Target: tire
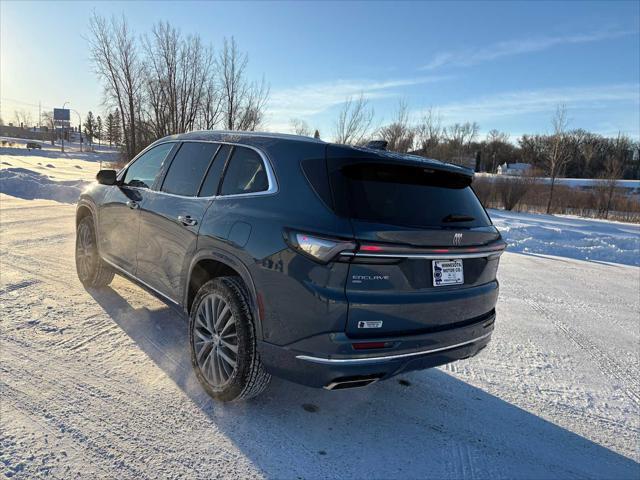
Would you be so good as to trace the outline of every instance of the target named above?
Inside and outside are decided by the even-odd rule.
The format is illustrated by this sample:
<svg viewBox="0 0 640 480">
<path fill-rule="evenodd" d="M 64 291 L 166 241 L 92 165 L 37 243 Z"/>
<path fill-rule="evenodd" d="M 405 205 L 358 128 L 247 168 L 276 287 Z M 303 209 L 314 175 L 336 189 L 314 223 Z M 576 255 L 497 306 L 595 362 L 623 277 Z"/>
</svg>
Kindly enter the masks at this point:
<svg viewBox="0 0 640 480">
<path fill-rule="evenodd" d="M 189 334 L 192 365 L 199 381 L 210 396 L 218 400 L 227 402 L 244 400 L 257 396 L 268 386 L 271 377 L 266 371 L 257 353 L 255 328 L 243 283 L 236 277 L 219 277 L 204 284 L 197 293 L 191 310 L 189 326 Z"/>
<path fill-rule="evenodd" d="M 93 217 L 89 215 L 83 218 L 78 224 L 76 232 L 76 247 L 75 251 L 76 269 L 78 277 L 85 287 L 96 288 L 107 286 L 114 278 L 114 270 L 100 258 L 98 251 Z"/>
</svg>

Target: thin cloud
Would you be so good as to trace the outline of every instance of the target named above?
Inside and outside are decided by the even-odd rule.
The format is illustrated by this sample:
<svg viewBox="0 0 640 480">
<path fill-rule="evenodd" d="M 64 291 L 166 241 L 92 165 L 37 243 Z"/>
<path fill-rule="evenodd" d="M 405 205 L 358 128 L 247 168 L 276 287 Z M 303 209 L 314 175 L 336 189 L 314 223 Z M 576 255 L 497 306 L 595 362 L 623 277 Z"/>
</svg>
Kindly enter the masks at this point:
<svg viewBox="0 0 640 480">
<path fill-rule="evenodd" d="M 376 99 L 395 96 L 399 93 L 394 89 L 410 86 L 431 83 L 445 80 L 452 77 L 446 76 L 427 76 L 407 79 L 397 79 L 384 81 L 362 80 L 340 80 L 329 82 L 310 84 L 292 88 L 279 90 L 272 92 L 268 109 L 274 121 L 269 123 L 287 122 L 294 117 L 309 117 L 323 112 L 342 103 L 350 96 L 362 94 L 369 99 Z"/>
<path fill-rule="evenodd" d="M 421 70 L 433 70 L 446 67 L 467 67 L 509 56 L 514 56 L 546 50 L 556 46 L 589 43 L 638 34 L 638 31 L 630 30 L 619 30 L 617 31 L 604 31 L 585 34 L 554 36 L 549 36 L 500 42 L 485 47 L 464 49 L 457 51 L 443 52 L 437 55 L 427 64 L 423 66 Z"/>
<path fill-rule="evenodd" d="M 433 106 L 434 110 L 438 112 L 446 122 L 467 121 L 476 121 L 480 122 L 502 117 L 515 116 L 545 112 L 553 112 L 558 104 L 565 104 L 570 109 L 606 109 L 616 105 L 636 109 L 640 103 L 640 84 L 625 83 L 590 87 L 562 88 L 507 92 L 462 102 L 456 102 Z"/>
</svg>

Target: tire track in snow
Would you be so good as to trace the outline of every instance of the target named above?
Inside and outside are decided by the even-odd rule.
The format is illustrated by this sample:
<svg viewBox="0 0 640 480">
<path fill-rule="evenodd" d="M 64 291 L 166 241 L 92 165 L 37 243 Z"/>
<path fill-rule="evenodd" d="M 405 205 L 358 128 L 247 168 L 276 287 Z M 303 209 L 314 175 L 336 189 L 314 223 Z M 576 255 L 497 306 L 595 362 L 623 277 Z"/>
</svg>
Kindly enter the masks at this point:
<svg viewBox="0 0 640 480">
<path fill-rule="evenodd" d="M 13 249 L 21 247 L 26 247 L 34 245 L 40 245 L 44 243 L 49 244 L 58 244 L 63 243 L 71 237 L 73 236 L 68 233 L 62 233 L 39 238 L 32 237 L 27 239 L 20 240 L 16 240 L 12 241 L 9 245 Z"/>
<path fill-rule="evenodd" d="M 476 478 L 474 471 L 472 458 L 469 446 L 466 444 L 461 444 L 456 445 L 456 452 L 457 464 L 459 465 L 460 473 L 461 473 L 460 478 L 468 479 L 472 480 Z"/>
<path fill-rule="evenodd" d="M 3 402 L 8 402 L 15 409 L 22 412 L 32 419 L 46 419 L 47 425 L 46 430 L 57 436 L 60 432 L 69 435 L 76 447 L 76 451 L 89 451 L 93 453 L 91 463 L 99 464 L 107 459 L 113 459 L 114 455 L 110 451 L 107 445 L 102 445 L 95 439 L 85 434 L 79 429 L 72 425 L 65 414 L 61 415 L 52 414 L 44 404 L 34 401 L 35 396 L 0 381 Z M 149 478 L 141 470 L 133 468 L 125 463 L 114 459 L 110 462 L 112 470 L 119 471 L 126 470 L 131 477 L 140 478 Z M 104 441 L 105 433 L 102 429 L 100 440 Z M 106 470 L 104 466 L 100 466 L 101 470 Z"/>
<path fill-rule="evenodd" d="M 116 472 L 127 471 L 126 478 L 147 478 L 145 460 L 137 455 L 137 444 L 145 444 L 145 453 L 159 456 L 164 452 L 161 444 L 150 442 L 146 446 L 143 432 L 147 432 L 146 423 L 151 419 L 138 411 L 145 406 L 132 404 L 130 399 L 141 398 L 142 392 L 123 385 L 112 378 L 102 379 L 95 377 L 91 371 L 78 372 L 72 368 L 57 368 L 65 362 L 40 358 L 48 352 L 30 351 L 39 354 L 28 357 L 5 343 L 2 348 L 9 351 L 11 356 L 22 360 L 17 365 L 29 365 L 29 369 L 20 367 L 4 368 L 2 377 L 21 384 L 38 385 L 50 394 L 47 399 L 4 382 L 0 382 L 3 402 L 8 402 L 31 418 L 36 418 L 47 421 L 57 432 L 70 433 L 77 445 L 94 453 L 96 457 L 107 461 L 110 470 Z M 154 424 L 154 435 L 167 439 L 172 433 L 172 421 L 166 423 Z M 129 418 L 127 423 L 111 422 L 122 408 L 129 408 Z M 79 398 L 88 401 L 87 408 L 78 409 L 76 402 Z M 131 432 L 138 432 L 137 437 L 131 437 Z M 94 414 L 100 412 L 99 417 Z"/>
<path fill-rule="evenodd" d="M 43 431 L 48 433 L 53 438 L 59 438 L 60 434 L 59 430 L 54 430 L 48 423 L 44 422 L 38 417 L 31 415 L 30 416 L 26 410 L 21 409 L 14 405 L 8 402 L 3 402 L 2 407 L 10 409 L 17 414 L 27 418 L 31 422 L 32 422 L 39 426 Z M 67 446 L 73 450 L 73 454 L 67 457 L 65 461 L 69 464 L 78 463 L 86 463 L 81 461 L 85 459 L 86 455 L 86 446 L 80 444 L 75 440 L 67 435 L 64 435 L 64 439 Z M 110 476 L 110 472 L 102 466 L 97 463 L 90 466 L 96 467 L 102 471 L 106 478 Z M 55 474 L 50 474 L 57 478 L 65 479 L 69 476 L 64 476 L 56 477 Z M 5 463 L 5 466 L 11 467 L 11 464 L 7 465 Z M 15 470 L 12 474 L 16 474 Z M 51 473 L 47 472 L 47 476 Z"/>
<path fill-rule="evenodd" d="M 622 391 L 638 406 L 640 406 L 640 387 L 638 381 L 638 377 L 630 373 L 613 358 L 601 349 L 584 335 L 568 325 L 546 309 L 535 300 L 531 298 L 525 298 L 524 301 L 533 309 L 542 315 L 563 333 L 581 349 L 591 356 L 603 373 L 618 381 L 622 386 Z"/>
<path fill-rule="evenodd" d="M 13 291 L 17 290 L 41 283 L 41 281 L 36 279 L 26 280 L 17 283 L 9 284 L 4 288 L 0 290 L 0 295 L 3 295 Z"/>
<path fill-rule="evenodd" d="M 42 262 L 49 264 L 49 267 L 37 267 L 32 260 L 32 257 L 25 256 L 2 252 L 3 256 L 2 267 L 5 268 L 8 266 L 18 271 L 24 272 L 42 279 L 50 280 L 56 286 L 62 285 L 69 288 L 76 288 L 80 281 L 74 284 L 72 282 L 64 280 L 68 275 L 59 275 L 57 276 L 46 273 L 48 271 L 53 271 L 51 265 L 56 266 L 60 266 L 60 263 L 50 262 Z M 65 272 L 61 272 L 59 273 L 72 274 L 69 270 Z M 24 265 L 28 265 L 31 264 L 31 268 Z M 8 256 L 12 260 L 7 260 Z"/>
</svg>

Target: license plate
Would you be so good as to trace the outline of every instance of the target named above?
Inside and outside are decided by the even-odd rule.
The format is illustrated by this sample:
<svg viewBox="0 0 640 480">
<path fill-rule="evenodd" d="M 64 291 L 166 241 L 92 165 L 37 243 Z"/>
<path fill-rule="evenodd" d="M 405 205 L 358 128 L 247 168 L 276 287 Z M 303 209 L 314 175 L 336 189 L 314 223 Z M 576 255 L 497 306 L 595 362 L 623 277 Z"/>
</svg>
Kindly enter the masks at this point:
<svg viewBox="0 0 640 480">
<path fill-rule="evenodd" d="M 463 265 L 463 261 L 460 259 L 451 259 L 449 260 L 435 260 L 432 262 L 433 282 L 434 287 L 441 286 L 461 284 L 464 284 Z"/>
</svg>

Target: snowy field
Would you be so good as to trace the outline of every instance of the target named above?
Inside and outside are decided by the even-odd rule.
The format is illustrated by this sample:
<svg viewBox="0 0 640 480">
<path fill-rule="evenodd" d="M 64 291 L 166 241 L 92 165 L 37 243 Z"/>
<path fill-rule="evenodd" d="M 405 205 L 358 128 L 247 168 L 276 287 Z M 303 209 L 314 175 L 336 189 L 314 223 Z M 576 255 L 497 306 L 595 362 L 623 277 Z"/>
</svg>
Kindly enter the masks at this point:
<svg viewBox="0 0 640 480">
<path fill-rule="evenodd" d="M 640 276 L 637 226 L 572 218 L 489 212 L 512 245 L 501 261 L 501 289 L 495 333 L 489 346 L 477 357 L 440 368 L 408 374 L 361 389 L 332 392 L 306 388 L 275 379 L 263 396 L 243 404 L 225 405 L 214 402 L 199 388 L 188 358 L 187 323 L 167 307 L 137 287 L 118 277 L 107 290 L 86 291 L 77 280 L 73 259 L 74 205 L 35 198 L 48 192 L 0 196 L 0 472 L 12 478 L 52 477 L 183 478 L 239 477 L 298 478 L 542 478 L 640 478 Z M 4 169 L 21 168 L 45 175 L 54 182 L 90 180 L 98 168 L 97 161 L 76 156 L 50 159 L 55 168 L 36 170 L 41 155 L 0 149 L 0 191 L 7 194 Z M 82 172 L 75 177 L 62 171 Z"/>
<path fill-rule="evenodd" d="M 26 150 L 26 144 L 27 140 L 2 137 L 3 140 L 8 140 L 14 143 L 14 147 L 0 147 L 0 192 L 26 199 L 49 199 L 67 203 L 75 203 L 83 187 L 89 182 L 93 182 L 102 162 L 104 168 L 108 168 L 109 163 L 117 161 L 117 152 L 113 149 L 106 147 L 95 146 L 96 152 L 80 152 L 80 144 L 65 142 L 65 152 L 61 153 L 59 144 L 53 146 L 49 143 L 37 142 L 42 146 L 41 150 Z"/>
<path fill-rule="evenodd" d="M 640 225 L 574 217 L 508 212 L 501 210 L 490 210 L 489 213 L 494 223 L 509 244 L 509 251 L 533 255 L 550 255 L 599 262 L 608 262 L 640 266 Z"/>
</svg>

